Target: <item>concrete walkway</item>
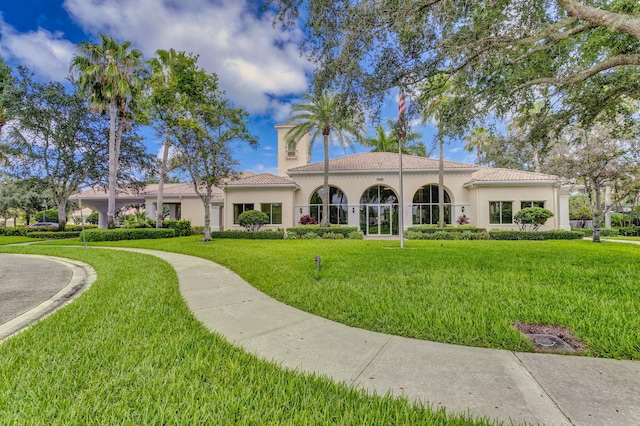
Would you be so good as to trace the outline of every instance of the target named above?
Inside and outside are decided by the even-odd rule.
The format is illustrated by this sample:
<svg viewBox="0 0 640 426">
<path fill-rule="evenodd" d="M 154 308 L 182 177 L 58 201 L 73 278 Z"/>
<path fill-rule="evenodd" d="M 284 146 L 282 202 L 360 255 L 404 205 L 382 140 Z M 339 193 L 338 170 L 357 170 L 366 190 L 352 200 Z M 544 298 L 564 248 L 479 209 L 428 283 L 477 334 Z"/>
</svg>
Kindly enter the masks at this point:
<svg viewBox="0 0 640 426">
<path fill-rule="evenodd" d="M 550 425 L 640 425 L 640 363 L 572 356 L 513 352 L 451 345 L 392 336 L 357 329 L 314 316 L 278 302 L 255 289 L 228 269 L 207 260 L 179 254 L 139 249 L 129 249 L 137 252 L 151 254 L 167 261 L 176 270 L 182 295 L 198 319 L 211 330 L 262 359 L 275 362 L 286 368 L 324 375 L 379 394 L 390 392 L 439 407 L 443 406 L 451 413 L 466 413 L 507 421 L 540 423 Z"/>
</svg>

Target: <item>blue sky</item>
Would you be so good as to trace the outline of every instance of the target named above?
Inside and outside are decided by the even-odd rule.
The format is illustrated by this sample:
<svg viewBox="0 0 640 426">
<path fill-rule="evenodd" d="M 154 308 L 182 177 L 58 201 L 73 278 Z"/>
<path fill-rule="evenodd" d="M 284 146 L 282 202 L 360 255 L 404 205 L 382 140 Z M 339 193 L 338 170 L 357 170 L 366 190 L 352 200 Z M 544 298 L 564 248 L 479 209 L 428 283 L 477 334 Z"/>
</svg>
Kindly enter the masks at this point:
<svg viewBox="0 0 640 426">
<path fill-rule="evenodd" d="M 64 81 L 77 42 L 84 40 L 94 42 L 97 32 L 105 32 L 120 41 L 128 40 L 150 58 L 157 49 L 173 49 L 200 54 L 199 65 L 219 76 L 220 85 L 234 105 L 244 107 L 250 114 L 250 130 L 260 139 L 259 149 L 240 149 L 235 154 L 240 170 L 277 173 L 276 152 L 277 135 L 273 125 L 287 120 L 290 108 L 308 88 L 313 67 L 300 55 L 299 46 L 302 35 L 297 28 L 284 29 L 272 27 L 271 15 L 258 15 L 254 2 L 242 0 L 3 0 L 0 4 L 0 55 L 10 66 L 25 65 L 42 81 Z M 445 159 L 472 163 L 475 156 L 462 150 L 460 143 L 446 146 Z M 152 132 L 146 132 L 146 144 L 150 152 L 156 154 L 161 148 L 160 142 Z M 396 116 L 396 107 L 394 99 L 389 99 L 382 121 Z M 419 129 L 427 146 L 431 145 L 434 129 L 428 126 Z M 319 143 L 312 155 L 312 161 L 319 161 L 323 158 Z M 342 148 L 332 147 L 331 158 L 344 155 Z M 361 147 L 356 147 L 357 152 L 367 151 Z M 373 134 L 373 126 L 369 126 L 369 134 Z"/>
</svg>

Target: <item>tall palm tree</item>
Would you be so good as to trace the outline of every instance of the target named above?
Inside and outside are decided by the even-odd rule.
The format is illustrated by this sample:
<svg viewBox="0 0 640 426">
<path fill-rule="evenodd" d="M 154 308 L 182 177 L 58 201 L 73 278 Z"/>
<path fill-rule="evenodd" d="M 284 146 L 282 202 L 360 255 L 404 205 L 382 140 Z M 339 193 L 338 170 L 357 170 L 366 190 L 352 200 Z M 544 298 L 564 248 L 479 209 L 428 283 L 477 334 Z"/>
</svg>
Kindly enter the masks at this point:
<svg viewBox="0 0 640 426">
<path fill-rule="evenodd" d="M 375 137 L 369 138 L 362 142 L 363 146 L 374 148 L 370 152 L 398 152 L 399 148 L 399 141 L 397 129 L 397 123 L 392 120 L 387 120 L 387 126 L 391 129 L 387 132 L 382 125 L 377 125 L 375 129 L 376 133 Z M 402 150 L 403 154 L 427 157 L 427 152 L 425 144 L 418 140 L 423 136 L 415 131 L 406 135 L 403 141 L 403 145 Z"/>
<path fill-rule="evenodd" d="M 141 51 L 131 48 L 131 43 L 127 41 L 120 43 L 108 35 L 99 34 L 100 44 L 85 42 L 78 43 L 78 52 L 72 59 L 71 70 L 77 72 L 77 82 L 79 87 L 88 98 L 95 110 L 108 112 L 110 119 L 109 142 L 109 171 L 107 219 L 109 228 L 115 228 L 115 204 L 116 186 L 121 140 L 124 129 L 132 118 L 134 113 L 136 101 L 144 86 L 145 71 Z"/>
<path fill-rule="evenodd" d="M 334 137 L 343 148 L 353 147 L 353 142 L 348 136 L 352 136 L 358 142 L 362 141 L 362 129 L 345 107 L 341 96 L 337 94 L 328 92 L 308 94 L 301 96 L 306 103 L 297 104 L 292 107 L 292 114 L 288 122 L 296 124 L 287 132 L 286 141 L 289 147 L 294 147 L 304 135 L 310 134 L 310 148 L 321 134 L 323 138 L 324 162 L 323 205 L 321 217 L 321 226 L 329 226 L 329 143 L 330 137 Z"/>
<path fill-rule="evenodd" d="M 168 50 L 158 50 L 155 57 L 151 58 L 149 62 L 151 70 L 151 77 L 149 81 L 152 92 L 151 97 L 151 105 L 152 113 L 157 116 L 159 121 L 163 122 L 165 134 L 165 141 L 163 147 L 163 151 L 162 160 L 160 168 L 158 189 L 157 193 L 156 228 L 162 228 L 163 210 L 163 189 L 168 171 L 168 157 L 171 144 L 171 135 L 170 126 L 167 122 L 177 98 L 177 94 L 173 91 L 176 71 L 177 72 L 181 61 L 186 60 L 186 56 L 184 52 L 177 52 L 172 48 Z"/>
</svg>

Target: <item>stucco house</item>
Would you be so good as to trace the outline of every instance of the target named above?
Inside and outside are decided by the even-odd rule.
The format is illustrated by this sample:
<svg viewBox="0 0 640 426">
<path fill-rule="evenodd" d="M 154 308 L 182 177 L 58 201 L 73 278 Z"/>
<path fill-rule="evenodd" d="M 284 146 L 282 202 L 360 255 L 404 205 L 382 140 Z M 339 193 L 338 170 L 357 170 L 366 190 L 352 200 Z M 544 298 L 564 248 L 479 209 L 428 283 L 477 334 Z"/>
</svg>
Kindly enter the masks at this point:
<svg viewBox="0 0 640 426">
<path fill-rule="evenodd" d="M 463 215 L 469 219 L 469 223 L 483 228 L 518 229 L 513 222 L 513 215 L 522 208 L 534 206 L 544 207 L 555 213 L 542 229 L 569 229 L 569 192 L 557 176 L 514 170 L 490 168 L 464 163 L 444 161 L 444 207 L 446 223 L 455 224 L 457 218 Z M 278 175 L 266 173 L 245 175 L 241 178 L 227 182 L 217 193 L 212 206 L 212 230 L 243 229 L 238 223 L 238 216 L 244 211 L 254 209 L 263 211 L 270 217 L 270 223 L 265 227 L 275 229 L 297 226 L 302 216 L 309 215 L 319 220 L 322 207 L 323 162 L 310 163 L 309 137 L 300 140 L 295 150 L 289 149 L 285 141 L 285 136 L 291 125 L 277 125 L 278 139 Z M 358 227 L 365 235 L 398 235 L 399 155 L 395 153 L 359 153 L 329 160 L 330 206 L 330 220 L 332 224 Z M 438 159 L 403 155 L 403 228 L 420 224 L 438 224 Z M 204 216 L 202 203 L 189 184 L 170 184 L 165 186 L 164 202 L 170 205 L 172 217 L 188 219 L 195 225 L 202 225 Z M 74 197 L 81 197 L 84 204 L 97 209 L 106 220 L 106 193 L 92 195 L 86 191 Z M 145 203 L 150 217 L 154 217 L 157 185 L 150 185 L 136 198 Z M 119 205 L 132 201 L 130 195 L 123 194 L 118 200 Z"/>
</svg>

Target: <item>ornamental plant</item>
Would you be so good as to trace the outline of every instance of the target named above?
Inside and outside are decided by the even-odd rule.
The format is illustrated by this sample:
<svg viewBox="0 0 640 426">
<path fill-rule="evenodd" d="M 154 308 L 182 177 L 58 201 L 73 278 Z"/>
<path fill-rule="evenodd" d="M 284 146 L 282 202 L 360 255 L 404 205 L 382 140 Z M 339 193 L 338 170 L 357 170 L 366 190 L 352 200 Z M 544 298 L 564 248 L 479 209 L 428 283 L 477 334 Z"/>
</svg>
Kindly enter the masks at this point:
<svg viewBox="0 0 640 426">
<path fill-rule="evenodd" d="M 315 225 L 317 224 L 317 220 L 313 217 L 309 215 L 305 215 L 300 217 L 299 224 L 304 225 Z"/>
<path fill-rule="evenodd" d="M 269 223 L 269 217 L 263 212 L 255 210 L 247 210 L 239 215 L 238 220 L 239 224 L 244 227 L 248 231 L 258 231 L 262 225 Z"/>
<path fill-rule="evenodd" d="M 525 208 L 516 213 L 514 217 L 514 222 L 519 225 L 520 231 L 537 231 L 549 218 L 553 216 L 552 212 L 546 209 L 538 207 L 528 207 L 530 208 Z"/>
</svg>

